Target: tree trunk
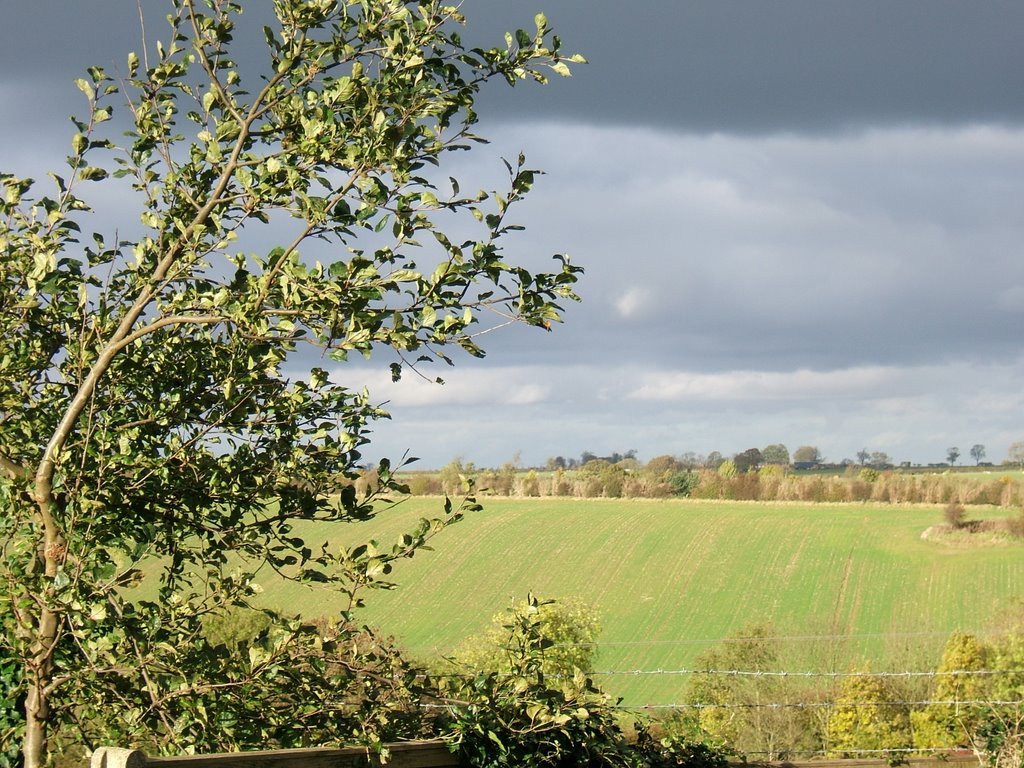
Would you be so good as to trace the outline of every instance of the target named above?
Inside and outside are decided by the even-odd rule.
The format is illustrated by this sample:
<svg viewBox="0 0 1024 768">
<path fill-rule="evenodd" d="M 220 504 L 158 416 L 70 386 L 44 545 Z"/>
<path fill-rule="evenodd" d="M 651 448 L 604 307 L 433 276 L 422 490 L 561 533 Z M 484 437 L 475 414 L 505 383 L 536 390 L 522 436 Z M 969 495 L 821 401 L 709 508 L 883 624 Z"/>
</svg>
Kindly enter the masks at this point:
<svg viewBox="0 0 1024 768">
<path fill-rule="evenodd" d="M 25 705 L 25 713 L 26 719 L 23 746 L 24 768 L 42 768 L 46 765 L 49 748 L 48 718 L 49 710 L 45 686 L 49 674 L 42 674 L 42 670 L 31 670 L 27 677 L 29 681 Z M 51 666 L 48 661 L 44 663 L 47 668 Z"/>
</svg>

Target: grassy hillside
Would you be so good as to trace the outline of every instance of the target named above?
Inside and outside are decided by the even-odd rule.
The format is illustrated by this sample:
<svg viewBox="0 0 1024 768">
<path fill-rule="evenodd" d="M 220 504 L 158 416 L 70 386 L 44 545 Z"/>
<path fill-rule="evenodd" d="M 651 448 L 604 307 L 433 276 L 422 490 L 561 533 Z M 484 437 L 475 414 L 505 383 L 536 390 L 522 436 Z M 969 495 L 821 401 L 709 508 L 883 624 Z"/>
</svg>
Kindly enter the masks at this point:
<svg viewBox="0 0 1024 768">
<path fill-rule="evenodd" d="M 957 628 L 982 630 L 993 626 L 1024 592 L 1024 545 L 968 547 L 922 540 L 922 531 L 942 520 L 942 507 L 903 507 L 868 505 L 800 505 L 597 499 L 488 499 L 484 509 L 441 534 L 434 550 L 396 568 L 399 590 L 369 594 L 364 619 L 397 636 L 407 648 L 422 657 L 451 649 L 464 637 L 483 628 L 493 613 L 530 590 L 542 596 L 578 596 L 600 609 L 603 625 L 599 670 L 676 670 L 688 667 L 702 648 L 756 621 L 772 621 L 779 633 L 790 636 L 785 653 L 790 669 L 844 669 L 868 657 L 877 668 L 934 662 L 947 634 Z M 627 705 L 678 702 L 685 675 L 616 675 L 600 679 L 606 688 L 624 697 Z M 378 521 L 347 527 L 346 539 L 390 541 L 419 517 L 434 515 L 441 501 L 414 497 Z M 298 586 L 267 582 L 264 595 L 269 604 L 312 616 L 332 611 L 331 596 Z"/>
</svg>

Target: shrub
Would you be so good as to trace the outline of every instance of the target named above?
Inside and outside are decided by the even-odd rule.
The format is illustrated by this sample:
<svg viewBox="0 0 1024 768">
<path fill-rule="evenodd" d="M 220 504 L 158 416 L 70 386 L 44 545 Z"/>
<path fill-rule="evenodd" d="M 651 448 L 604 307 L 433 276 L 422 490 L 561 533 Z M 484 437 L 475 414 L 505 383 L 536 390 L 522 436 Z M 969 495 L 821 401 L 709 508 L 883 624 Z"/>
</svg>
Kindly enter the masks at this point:
<svg viewBox="0 0 1024 768">
<path fill-rule="evenodd" d="M 816 502 L 822 502 L 826 500 L 826 489 L 825 484 L 820 477 L 812 477 L 806 484 L 802 490 L 802 500 Z"/>
<path fill-rule="evenodd" d="M 834 757 L 854 757 L 848 750 L 873 750 L 904 749 L 911 746 L 912 739 L 909 712 L 906 705 L 897 704 L 897 698 L 885 678 L 865 674 L 854 674 L 845 679 L 828 721 L 829 744 Z M 871 702 L 872 706 L 864 706 L 864 702 Z"/>
<path fill-rule="evenodd" d="M 7 768 L 18 764 L 20 751 L 19 746 L 24 728 L 24 715 L 23 710 L 25 689 L 23 683 L 23 667 L 9 655 L 5 646 L 0 645 L 0 766 Z"/>
<path fill-rule="evenodd" d="M 950 637 L 943 652 L 930 698 L 937 702 L 980 701 L 987 695 L 984 689 L 986 680 L 983 676 L 951 674 L 986 669 L 986 649 L 975 636 L 957 632 Z M 978 726 L 980 711 L 977 705 L 949 704 L 934 703 L 914 715 L 915 745 L 922 748 L 969 746 L 970 735 Z"/>
<path fill-rule="evenodd" d="M 852 501 L 866 502 L 871 498 L 872 488 L 870 483 L 859 479 L 851 482 L 850 487 L 850 497 Z"/>
<path fill-rule="evenodd" d="M 727 498 L 738 500 L 758 500 L 760 497 L 760 477 L 755 473 L 744 473 L 739 474 L 728 480 L 725 489 Z"/>
<path fill-rule="evenodd" d="M 536 471 L 530 469 L 523 483 L 522 490 L 522 495 L 529 497 L 540 497 L 540 491 L 539 480 Z"/>
<path fill-rule="evenodd" d="M 866 467 L 861 469 L 857 478 L 866 483 L 874 483 L 879 479 L 880 475 L 879 471 L 876 468 Z"/>
<path fill-rule="evenodd" d="M 622 497 L 625 478 L 624 472 L 616 466 L 611 466 L 601 475 L 601 479 L 603 486 L 603 495 L 607 497 L 616 498 Z"/>
<path fill-rule="evenodd" d="M 689 471 L 679 471 L 672 474 L 669 479 L 669 483 L 673 494 L 680 497 L 689 497 L 700 482 L 700 478 L 697 473 Z"/>
<path fill-rule="evenodd" d="M 650 729 L 637 723 L 637 732 L 635 742 L 635 749 L 642 760 L 643 768 L 672 768 L 676 766 L 684 766 L 688 768 L 729 768 L 728 752 L 723 748 L 692 740 L 686 736 L 670 731 L 658 739 L 653 736 Z"/>
<path fill-rule="evenodd" d="M 1024 539 L 1024 509 L 1015 515 L 1007 518 L 1005 522 L 1006 528 L 1009 533 L 1013 538 Z"/>
<path fill-rule="evenodd" d="M 783 705 L 788 702 L 804 700 L 806 692 L 796 690 L 795 681 L 776 676 L 738 675 L 722 674 L 721 670 L 769 671 L 779 667 L 778 643 L 769 626 L 754 624 L 742 629 L 734 636 L 700 654 L 694 662 L 694 667 L 703 671 L 691 675 L 686 694 L 687 702 L 700 706 L 696 715 L 667 721 L 674 732 L 682 732 L 702 742 L 709 742 L 740 753 L 762 753 L 769 760 L 785 758 L 798 751 L 818 749 L 817 734 L 807 719 L 809 711 L 783 706 L 765 708 L 750 706 L 757 701 Z"/>
<path fill-rule="evenodd" d="M 545 613 L 550 613 L 552 603 L 529 596 L 524 603 L 514 606 L 502 628 L 505 634 L 500 656 L 505 668 L 498 670 L 477 669 L 467 676 L 452 676 L 443 679 L 448 697 L 467 704 L 450 708 L 448 713 L 454 745 L 464 763 L 481 768 L 524 768 L 584 766 L 630 766 L 630 749 L 616 721 L 613 699 L 599 690 L 577 666 L 568 674 L 549 675 L 548 653 L 554 643 L 547 633 Z"/>
<path fill-rule="evenodd" d="M 509 673 L 515 671 L 515 653 L 509 652 L 510 630 L 518 626 L 524 614 L 529 615 L 535 630 L 544 636 L 544 646 L 539 671 L 549 676 L 571 677 L 576 669 L 589 670 L 596 652 L 595 642 L 600 631 L 600 621 L 596 610 L 581 600 L 569 598 L 558 601 L 541 601 L 531 596 L 525 601 L 520 601 L 493 617 L 489 628 L 481 634 L 466 640 L 454 653 L 449 661 L 457 672 L 468 671 L 473 674 L 494 672 Z"/>
<path fill-rule="evenodd" d="M 459 703 L 448 708 L 445 722 L 440 723 L 464 764 L 480 768 L 717 768 L 727 768 L 726 754 L 712 747 L 693 742 L 676 733 L 657 739 L 646 724 L 634 724 L 635 737 L 630 741 L 620 723 L 615 700 L 598 688 L 583 670 L 591 664 L 595 652 L 593 641 L 599 629 L 593 611 L 578 601 L 541 601 L 532 595 L 495 618 L 495 626 L 477 641 L 478 655 L 457 655 L 450 660 L 459 674 L 439 676 L 442 697 Z"/>
<path fill-rule="evenodd" d="M 963 505 L 956 502 L 950 502 L 944 509 L 944 519 L 949 526 L 954 529 L 960 529 L 964 527 L 966 523 L 966 513 Z"/>
</svg>

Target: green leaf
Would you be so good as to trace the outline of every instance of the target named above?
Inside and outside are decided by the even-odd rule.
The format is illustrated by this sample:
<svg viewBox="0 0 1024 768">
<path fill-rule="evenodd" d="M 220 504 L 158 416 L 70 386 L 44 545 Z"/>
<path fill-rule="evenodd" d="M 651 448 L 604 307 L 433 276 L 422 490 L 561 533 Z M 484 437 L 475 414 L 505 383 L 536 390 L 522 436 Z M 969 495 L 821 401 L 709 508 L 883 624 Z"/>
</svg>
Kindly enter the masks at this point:
<svg viewBox="0 0 1024 768">
<path fill-rule="evenodd" d="M 95 99 L 95 91 L 92 85 L 86 80 L 82 78 L 77 78 L 75 83 L 79 90 L 91 101 Z"/>
<path fill-rule="evenodd" d="M 422 275 L 418 272 L 406 269 L 404 270 L 399 270 L 390 274 L 389 279 L 395 282 L 415 282 L 422 279 Z"/>
<path fill-rule="evenodd" d="M 551 65 L 552 70 L 558 74 L 563 77 L 571 77 L 572 73 L 568 66 L 562 61 L 557 61 Z"/>
<path fill-rule="evenodd" d="M 101 181 L 107 178 L 109 174 L 105 169 L 97 167 L 87 167 L 80 170 L 78 174 L 79 178 L 84 181 Z"/>
</svg>

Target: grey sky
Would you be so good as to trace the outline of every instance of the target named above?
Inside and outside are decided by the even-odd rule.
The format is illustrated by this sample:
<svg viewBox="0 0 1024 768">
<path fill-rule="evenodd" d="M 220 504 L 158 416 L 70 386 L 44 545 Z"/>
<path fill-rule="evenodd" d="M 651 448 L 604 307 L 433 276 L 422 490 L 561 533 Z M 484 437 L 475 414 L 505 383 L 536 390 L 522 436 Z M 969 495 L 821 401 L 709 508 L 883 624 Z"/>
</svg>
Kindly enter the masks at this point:
<svg viewBox="0 0 1024 768">
<path fill-rule="evenodd" d="M 337 371 L 340 380 L 367 379 L 380 399 L 393 402 L 394 422 L 380 425 L 378 449 L 395 455 L 407 450 L 435 466 L 458 454 L 485 464 L 501 463 L 519 451 L 527 464 L 553 456 L 638 448 L 642 457 L 687 451 L 733 453 L 752 446 L 817 444 L 830 460 L 852 457 L 862 446 L 913 461 L 944 461 L 946 447 L 984 443 L 995 462 L 1024 434 L 1020 329 L 1024 311 L 1024 84 L 1024 3 L 933 0 L 781 0 L 766 2 L 652 0 L 628 4 L 599 0 L 539 0 L 535 3 L 466 0 L 467 39 L 497 42 L 503 29 L 529 25 L 542 7 L 569 51 L 582 51 L 592 63 L 546 88 L 494 88 L 479 102 L 490 147 L 453 159 L 452 173 L 485 183 L 501 170 L 497 158 L 526 150 L 530 162 L 549 171 L 516 216 L 528 229 L 508 245 L 509 253 L 538 264 L 552 252 L 567 252 L 588 269 L 580 288 L 584 300 L 551 335 L 521 329 L 491 335 L 486 361 L 467 360 L 444 372 L 446 387 L 429 387 L 412 379 L 396 388 L 375 371 Z M 133 0 L 5 2 L 0 35 L 0 168 L 40 176 L 67 153 L 68 113 L 82 106 L 72 81 L 89 62 L 115 67 L 140 37 Z M 148 32 L 161 30 L 162 2 L 146 0 Z M 254 23 L 266 3 L 251 3 L 248 14 Z M 244 55 L 255 60 L 262 41 L 256 39 Z"/>
</svg>

